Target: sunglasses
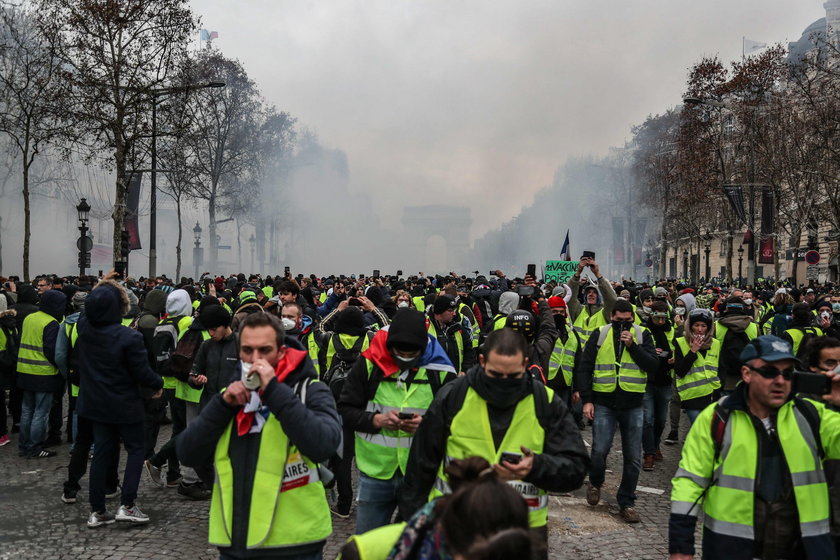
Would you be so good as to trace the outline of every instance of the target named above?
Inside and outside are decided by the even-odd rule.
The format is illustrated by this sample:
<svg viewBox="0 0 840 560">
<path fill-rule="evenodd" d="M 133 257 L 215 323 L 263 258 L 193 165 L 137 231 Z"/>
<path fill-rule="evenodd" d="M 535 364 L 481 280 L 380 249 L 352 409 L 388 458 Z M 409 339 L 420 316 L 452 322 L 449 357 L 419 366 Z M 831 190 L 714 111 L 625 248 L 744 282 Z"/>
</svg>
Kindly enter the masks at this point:
<svg viewBox="0 0 840 560">
<path fill-rule="evenodd" d="M 775 379 L 778 375 L 782 375 L 783 379 L 787 381 L 791 379 L 794 371 L 795 371 L 793 367 L 783 370 L 779 370 L 771 366 L 764 366 L 761 368 L 755 368 L 751 366 L 746 366 L 751 370 L 757 373 L 762 377 L 766 379 Z"/>
</svg>

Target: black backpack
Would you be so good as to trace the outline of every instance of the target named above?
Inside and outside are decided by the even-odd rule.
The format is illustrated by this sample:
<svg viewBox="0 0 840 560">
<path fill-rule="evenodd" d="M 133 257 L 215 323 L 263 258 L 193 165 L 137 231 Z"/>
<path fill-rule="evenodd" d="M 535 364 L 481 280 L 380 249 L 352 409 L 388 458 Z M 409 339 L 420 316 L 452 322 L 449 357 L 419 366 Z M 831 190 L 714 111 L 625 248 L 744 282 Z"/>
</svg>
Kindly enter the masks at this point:
<svg viewBox="0 0 840 560">
<path fill-rule="evenodd" d="M 350 349 L 346 349 L 340 341 L 340 334 L 334 333 L 331 340 L 336 351 L 329 368 L 322 376 L 323 382 L 327 384 L 337 401 L 338 400 L 349 373 L 361 354 L 361 350 L 365 340 L 368 335 L 359 336 L 354 345 Z"/>
</svg>

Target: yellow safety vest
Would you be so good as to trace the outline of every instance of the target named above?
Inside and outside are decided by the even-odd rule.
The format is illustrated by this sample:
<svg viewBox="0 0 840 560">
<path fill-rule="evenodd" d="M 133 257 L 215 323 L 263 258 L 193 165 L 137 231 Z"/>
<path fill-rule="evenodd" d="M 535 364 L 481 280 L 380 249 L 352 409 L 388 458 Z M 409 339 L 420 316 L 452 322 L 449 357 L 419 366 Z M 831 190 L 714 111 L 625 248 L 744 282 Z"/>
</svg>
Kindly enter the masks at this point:
<svg viewBox="0 0 840 560">
<path fill-rule="evenodd" d="M 588 339 L 597 329 L 607 325 L 607 321 L 604 316 L 603 308 L 599 307 L 594 313 L 590 315 L 585 304 L 584 304 L 578 316 L 573 323 L 573 327 L 577 332 L 580 338 L 580 344 L 584 347 Z"/>
<path fill-rule="evenodd" d="M 175 395 L 178 399 L 193 403 L 199 403 L 204 387 L 194 388 L 187 382 L 175 379 L 176 383 L 175 388 Z M 207 330 L 201 331 L 202 337 L 202 342 L 207 340 L 212 337 Z M 179 340 L 187 332 L 185 331 L 179 335 Z M 198 346 L 195 351 L 198 352 Z"/>
<path fill-rule="evenodd" d="M 602 392 L 614 392 L 617 386 L 625 391 L 642 393 L 646 390 L 647 375 L 634 361 L 626 347 L 622 344 L 620 359 L 616 361 L 615 350 L 612 333 L 612 324 L 601 327 L 599 334 L 599 347 L 593 372 L 593 391 Z M 637 344 L 642 344 L 643 339 L 642 328 L 637 325 L 633 324 L 634 335 Z"/>
<path fill-rule="evenodd" d="M 317 465 L 306 457 L 291 443 L 273 414 L 269 414 L 261 433 L 256 469 L 251 496 L 250 510 L 242 521 L 248 525 L 246 546 L 248 550 L 291 547 L 325 540 L 332 532 L 331 519 L 324 488 L 318 474 Z M 233 470 L 228 451 L 235 422 L 233 419 L 216 445 L 215 460 L 216 478 L 211 499 L 208 540 L 211 544 L 222 547 L 231 546 L 233 519 Z M 237 512 L 239 517 L 247 512 Z"/>
<path fill-rule="evenodd" d="M 355 543 L 360 560 L 386 560 L 389 554 L 397 542 L 407 524 L 406 522 L 401 522 L 380 527 L 366 532 L 360 535 L 353 535 L 346 541 Z M 341 560 L 340 554 L 335 560 Z"/>
<path fill-rule="evenodd" d="M 58 375 L 60 370 L 48 360 L 44 352 L 44 342 L 43 338 L 44 330 L 49 324 L 58 321 L 50 315 L 42 311 L 37 311 L 27 316 L 24 320 L 22 327 L 22 331 L 17 363 L 17 372 L 42 376 Z"/>
<path fill-rule="evenodd" d="M 455 365 L 458 372 L 463 371 L 462 368 L 464 357 L 464 338 L 462 330 L 458 330 L 455 334 L 455 340 L 458 353 L 458 361 Z M 437 333 L 436 328 L 431 320 L 429 320 L 427 332 L 437 340 Z"/>
<path fill-rule="evenodd" d="M 794 356 L 798 355 L 800 347 L 806 333 L 812 335 L 812 337 L 818 337 L 823 336 L 823 330 L 817 327 L 809 327 L 799 328 L 795 327 L 786 330 L 785 333 L 789 335 L 793 343 L 793 352 Z"/>
<path fill-rule="evenodd" d="M 481 456 L 492 464 L 499 464 L 503 452 L 521 454 L 521 445 L 538 454 L 543 452 L 545 433 L 536 415 L 535 398 L 533 393 L 519 401 L 515 409 L 511 422 L 497 450 L 495 446 L 486 403 L 471 386 L 467 391 L 462 406 L 451 422 L 446 448 L 446 457 L 440 466 L 430 497 L 433 498 L 450 492 L 447 476 L 444 469 L 453 459 L 462 459 L 473 456 Z M 548 497 L 545 491 L 528 482 L 518 480 L 507 482 L 521 494 L 526 501 L 529 511 L 529 524 L 533 527 L 544 527 L 547 522 Z M 545 387 L 547 401 L 551 401 L 554 394 L 552 389 Z"/>
<path fill-rule="evenodd" d="M 718 376 L 718 369 L 720 356 L 721 342 L 713 338 L 710 347 L 706 352 L 705 356 L 698 352 L 694 362 L 686 375 L 681 378 L 675 375 L 676 387 L 681 401 L 684 401 L 712 394 L 716 390 L 722 386 Z M 676 341 L 682 352 L 683 356 L 687 356 L 690 350 L 689 342 L 682 336 Z"/>
<path fill-rule="evenodd" d="M 549 360 L 549 368 L 547 378 L 548 382 L 552 380 L 561 372 L 566 386 L 571 388 L 572 385 L 575 357 L 580 346 L 578 337 L 575 331 L 567 327 L 568 336 L 565 345 L 560 338 L 557 338 L 555 345 Z"/>
</svg>

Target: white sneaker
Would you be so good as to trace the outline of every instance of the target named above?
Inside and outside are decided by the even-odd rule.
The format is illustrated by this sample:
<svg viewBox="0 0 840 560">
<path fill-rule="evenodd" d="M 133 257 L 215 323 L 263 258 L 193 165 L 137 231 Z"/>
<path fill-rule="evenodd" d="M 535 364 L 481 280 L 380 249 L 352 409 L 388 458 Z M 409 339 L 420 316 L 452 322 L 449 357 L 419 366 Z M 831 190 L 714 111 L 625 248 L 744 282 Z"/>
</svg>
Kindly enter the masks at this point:
<svg viewBox="0 0 840 560">
<path fill-rule="evenodd" d="M 111 524 L 115 522 L 115 516 L 105 511 L 101 513 L 95 512 L 91 512 L 91 513 L 87 522 L 87 526 L 90 528 L 98 527 L 102 525 Z"/>
<path fill-rule="evenodd" d="M 146 514 L 141 511 L 137 505 L 130 507 L 121 504 L 115 516 L 116 521 L 138 523 L 147 523 L 150 519 Z"/>
</svg>

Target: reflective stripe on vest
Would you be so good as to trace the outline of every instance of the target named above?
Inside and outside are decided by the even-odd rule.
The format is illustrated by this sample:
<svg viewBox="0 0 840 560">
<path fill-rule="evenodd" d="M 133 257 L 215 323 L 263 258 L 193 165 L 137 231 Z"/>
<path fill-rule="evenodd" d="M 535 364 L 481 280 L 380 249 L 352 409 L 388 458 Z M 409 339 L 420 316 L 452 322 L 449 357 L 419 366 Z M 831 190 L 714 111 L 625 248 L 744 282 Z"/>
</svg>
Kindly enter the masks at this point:
<svg viewBox="0 0 840 560">
<path fill-rule="evenodd" d="M 616 363 L 614 343 L 612 333 L 612 325 L 606 325 L 599 330 L 599 347 L 593 371 L 593 390 L 600 392 L 614 392 L 617 386 L 628 392 L 645 392 L 647 380 L 647 375 L 634 361 L 626 347 L 622 343 L 620 360 Z M 637 325 L 633 324 L 634 335 L 637 344 L 641 344 L 643 339 L 642 329 Z"/>
<path fill-rule="evenodd" d="M 58 375 L 59 371 L 57 367 L 49 362 L 44 352 L 43 343 L 44 329 L 57 320 L 43 311 L 38 311 L 27 316 L 24 320 L 21 331 L 21 339 L 17 363 L 17 372 L 33 375 L 45 376 Z"/>
<path fill-rule="evenodd" d="M 273 414 L 268 418 L 260 434 L 260 442 L 250 504 L 250 512 L 235 512 L 240 522 L 247 524 L 247 540 L 245 544 L 248 550 L 299 546 L 304 544 L 320 542 L 328 537 L 332 531 L 330 512 L 323 485 L 319 479 L 317 465 L 304 456 L 290 442 Z M 228 453 L 231 436 L 235 421 L 231 421 L 216 446 L 215 459 L 216 475 L 210 509 L 208 542 L 223 547 L 231 546 L 233 515 L 233 467 Z"/>
<path fill-rule="evenodd" d="M 549 359 L 549 368 L 547 378 L 549 381 L 554 379 L 558 373 L 562 371 L 565 385 L 571 388 L 573 375 L 575 357 L 579 348 L 578 341 L 578 337 L 575 332 L 567 327 L 568 338 L 565 344 L 558 338 Z"/>
<path fill-rule="evenodd" d="M 586 305 L 583 305 L 580 313 L 572 325 L 580 338 L 580 345 L 584 347 L 586 343 L 595 330 L 596 330 L 608 324 L 604 316 L 603 308 L 599 307 L 594 313 L 590 315 Z"/>
<path fill-rule="evenodd" d="M 414 436 L 403 431 L 383 429 L 376 433 L 356 432 L 356 460 L 359 470 L 369 477 L 384 480 L 391 479 L 399 468 L 402 473 L 406 472 L 409 449 Z M 367 412 L 384 412 L 391 410 L 424 414 L 433 398 L 431 386 L 428 379 L 429 375 L 441 375 L 436 371 L 428 371 L 423 367 L 416 372 L 410 385 L 400 379 L 401 372 L 382 379 L 372 400 L 367 403 Z M 369 380 L 372 373 L 373 364 L 365 358 Z"/>
<path fill-rule="evenodd" d="M 699 506 L 691 506 L 706 496 L 703 504 L 705 530 L 712 533 L 703 538 L 715 538 L 715 534 L 749 540 L 755 540 L 754 515 L 756 473 L 758 461 L 758 438 L 753 421 L 745 411 L 732 410 L 727 421 L 717 462 L 712 464 L 714 443 L 711 436 L 711 424 L 715 409 L 714 405 L 705 409 L 695 422 L 683 449 L 683 458 L 672 482 L 672 513 L 697 516 Z M 776 420 L 777 433 L 791 477 L 803 542 L 810 558 L 823 557 L 815 551 L 832 549 L 829 531 L 829 496 L 818 448 L 810 425 L 792 400 L 779 408 Z M 826 414 L 824 404 L 811 401 L 821 418 Z M 743 558 L 753 558 L 752 547 L 745 542 Z"/>
<path fill-rule="evenodd" d="M 676 385 L 681 401 L 688 400 L 712 394 L 716 390 L 720 388 L 721 384 L 718 375 L 721 342 L 712 338 L 710 347 L 707 351 L 705 357 L 698 352 L 694 362 L 686 375 L 681 378 L 676 376 Z M 687 356 L 690 350 L 689 342 L 682 336 L 676 341 L 682 352 L 683 356 Z"/>
<path fill-rule="evenodd" d="M 535 453 L 540 454 L 544 448 L 545 433 L 536 416 L 535 397 L 533 393 L 518 402 L 509 426 L 497 450 L 495 446 L 486 402 L 470 387 L 467 391 L 463 404 L 451 422 L 446 449 L 446 459 L 442 462 L 430 497 L 433 498 L 450 492 L 445 471 L 446 467 L 452 459 L 461 459 L 473 456 L 480 456 L 492 464 L 499 464 L 503 452 L 521 454 L 521 446 L 531 449 Z M 529 524 L 533 527 L 541 527 L 547 524 L 548 497 L 545 491 L 528 482 L 519 480 L 507 482 L 526 499 L 529 511 Z M 552 390 L 545 387 L 547 401 L 551 401 L 554 394 Z"/>
</svg>

